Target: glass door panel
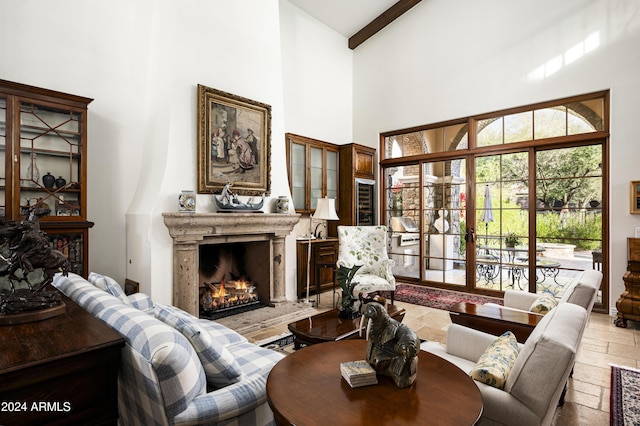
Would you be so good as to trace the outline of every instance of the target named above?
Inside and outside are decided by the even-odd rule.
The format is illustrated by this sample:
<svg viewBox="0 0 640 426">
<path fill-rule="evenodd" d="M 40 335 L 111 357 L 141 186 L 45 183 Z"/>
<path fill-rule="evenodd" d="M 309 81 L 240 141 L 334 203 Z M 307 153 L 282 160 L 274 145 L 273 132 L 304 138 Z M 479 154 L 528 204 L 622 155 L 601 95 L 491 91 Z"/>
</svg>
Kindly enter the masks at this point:
<svg viewBox="0 0 640 426">
<path fill-rule="evenodd" d="M 538 201 L 536 212 L 536 226 L 537 244 L 542 250 L 539 254 L 536 275 L 536 292 L 548 290 L 560 296 L 569 282 L 582 270 L 601 267 L 602 257 L 603 224 L 602 211 L 602 145 L 597 145 L 586 146 L 539 151 L 536 155 L 536 197 Z M 602 304 L 602 295 L 600 291 L 597 302 Z"/>
<path fill-rule="evenodd" d="M 420 262 L 421 232 L 420 203 L 419 164 L 405 166 L 391 167 L 385 169 L 384 182 L 384 192 L 386 200 L 385 207 L 385 223 L 391 231 L 389 256 L 396 262 L 392 272 L 396 276 L 416 279 L 420 279 Z"/>
<path fill-rule="evenodd" d="M 476 177 L 475 194 L 476 239 L 475 250 L 475 288 L 498 290 L 514 289 L 528 291 L 529 285 L 529 258 L 532 251 L 529 247 L 528 204 L 528 152 L 476 157 L 475 162 Z"/>
<path fill-rule="evenodd" d="M 323 197 L 323 149 L 319 148 L 311 147 L 310 152 L 310 208 L 314 211 L 316 208 L 318 199 Z"/>
<path fill-rule="evenodd" d="M 466 162 L 463 158 L 438 162 L 430 162 L 422 164 L 422 179 L 423 209 L 424 215 L 423 220 L 424 244 L 423 250 L 424 280 L 456 286 L 466 286 L 466 244 L 464 236 L 466 229 Z"/>
<path fill-rule="evenodd" d="M 291 181 L 292 187 L 292 196 L 295 209 L 305 209 L 306 205 L 306 146 L 302 144 L 292 143 L 291 146 L 291 171 L 292 177 Z"/>
</svg>

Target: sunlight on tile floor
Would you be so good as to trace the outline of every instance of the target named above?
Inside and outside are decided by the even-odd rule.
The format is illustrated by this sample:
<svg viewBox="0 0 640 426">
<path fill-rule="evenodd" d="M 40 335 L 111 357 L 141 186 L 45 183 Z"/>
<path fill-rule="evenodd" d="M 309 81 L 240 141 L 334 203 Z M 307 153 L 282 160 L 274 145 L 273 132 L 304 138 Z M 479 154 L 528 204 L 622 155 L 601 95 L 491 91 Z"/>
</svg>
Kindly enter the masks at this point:
<svg viewBox="0 0 640 426">
<path fill-rule="evenodd" d="M 628 328 L 618 328 L 613 323 L 613 318 L 605 314 L 592 313 L 585 331 L 574 369 L 573 377 L 569 379 L 567 392 L 564 406 L 558 408 L 553 424 L 557 426 L 578 425 L 601 425 L 609 423 L 610 372 L 610 363 L 640 368 L 640 322 L 628 321 Z M 446 338 L 446 330 L 451 323 L 448 312 L 401 302 L 395 303 L 407 311 L 403 322 L 416 331 L 420 338 L 444 343 Z M 281 323 L 244 334 L 252 342 L 260 341 L 287 332 L 287 323 Z M 318 312 L 330 309 L 332 304 L 331 292 L 324 292 L 321 296 Z"/>
</svg>

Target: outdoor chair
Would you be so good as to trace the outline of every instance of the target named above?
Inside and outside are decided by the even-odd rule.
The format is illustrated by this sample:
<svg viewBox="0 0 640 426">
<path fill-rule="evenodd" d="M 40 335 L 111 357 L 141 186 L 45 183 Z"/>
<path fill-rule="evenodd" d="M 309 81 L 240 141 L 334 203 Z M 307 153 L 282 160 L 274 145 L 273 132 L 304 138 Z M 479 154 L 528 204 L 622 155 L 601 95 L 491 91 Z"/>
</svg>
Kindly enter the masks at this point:
<svg viewBox="0 0 640 426">
<path fill-rule="evenodd" d="M 387 246 L 387 228 L 383 226 L 338 226 L 339 251 L 337 265 L 339 267 L 352 268 L 357 265 L 361 266 L 355 274 L 353 280 L 355 284 L 352 296 L 357 297 L 361 294 L 377 293 L 388 290 L 391 294 L 391 301 L 393 305 L 396 282 L 392 271 L 395 262 L 388 257 Z"/>
</svg>

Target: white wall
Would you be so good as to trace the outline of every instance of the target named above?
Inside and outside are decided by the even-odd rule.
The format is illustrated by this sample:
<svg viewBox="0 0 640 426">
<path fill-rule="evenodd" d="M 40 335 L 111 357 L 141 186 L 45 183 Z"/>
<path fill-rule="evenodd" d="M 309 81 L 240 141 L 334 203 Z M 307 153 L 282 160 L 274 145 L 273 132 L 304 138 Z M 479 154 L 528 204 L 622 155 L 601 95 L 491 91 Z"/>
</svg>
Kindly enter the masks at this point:
<svg viewBox="0 0 640 426">
<path fill-rule="evenodd" d="M 421 3 L 356 49 L 354 56 L 354 140 L 377 148 L 379 133 L 558 98 L 611 88 L 611 224 L 610 306 L 615 312 L 615 302 L 624 288 L 622 279 L 626 266 L 626 238 L 634 236 L 634 228 L 640 225 L 640 217 L 629 215 L 629 181 L 640 179 L 637 163 L 638 153 L 636 119 L 640 88 L 640 2 L 636 1 L 572 0 L 563 1 L 515 2 L 508 0 L 489 0 L 481 2 L 465 0 L 432 0 Z M 578 51 L 581 45 L 583 55 L 576 58 L 565 54 Z"/>
<path fill-rule="evenodd" d="M 121 282 L 127 277 L 141 282 L 141 288 L 159 302 L 172 303 L 172 241 L 162 219 L 162 212 L 177 211 L 177 196 L 182 189 L 197 189 L 197 83 L 271 105 L 272 109 L 272 196 L 290 195 L 286 172 L 284 134 L 288 131 L 341 143 L 350 142 L 352 97 L 351 58 L 345 39 L 283 0 L 192 0 L 184 2 L 165 0 L 114 0 L 106 3 L 94 0 L 22 1 L 0 0 L 0 78 L 94 98 L 89 107 L 88 149 L 88 218 L 96 224 L 90 232 L 90 270 L 108 274 Z M 295 300 L 295 240 L 287 238 L 287 297 Z M 197 196 L 197 212 L 215 211 L 210 195 Z M 265 211 L 272 211 L 272 200 L 267 201 Z M 286 19 L 280 36 L 280 18 Z"/>
</svg>

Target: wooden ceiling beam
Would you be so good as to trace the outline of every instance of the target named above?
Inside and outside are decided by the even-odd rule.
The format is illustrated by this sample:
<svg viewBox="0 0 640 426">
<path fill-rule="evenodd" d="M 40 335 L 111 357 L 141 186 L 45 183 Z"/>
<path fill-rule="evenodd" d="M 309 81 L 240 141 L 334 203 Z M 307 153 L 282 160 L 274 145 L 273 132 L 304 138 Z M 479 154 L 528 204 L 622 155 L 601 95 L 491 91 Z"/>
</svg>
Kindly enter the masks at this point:
<svg viewBox="0 0 640 426">
<path fill-rule="evenodd" d="M 348 45 L 350 49 L 354 49 L 388 25 L 411 8 L 422 1 L 420 0 L 400 0 L 392 6 L 359 31 L 348 40 Z"/>
</svg>

